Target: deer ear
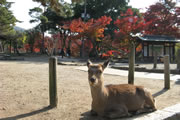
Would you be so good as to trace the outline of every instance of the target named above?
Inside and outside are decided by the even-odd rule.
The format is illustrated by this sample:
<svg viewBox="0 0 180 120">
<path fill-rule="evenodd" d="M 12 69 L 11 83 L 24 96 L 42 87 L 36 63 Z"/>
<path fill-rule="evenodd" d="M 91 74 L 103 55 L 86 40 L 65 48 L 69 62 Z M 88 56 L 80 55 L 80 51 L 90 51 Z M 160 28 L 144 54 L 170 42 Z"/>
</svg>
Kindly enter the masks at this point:
<svg viewBox="0 0 180 120">
<path fill-rule="evenodd" d="M 103 69 L 105 69 L 108 65 L 110 61 L 108 60 L 104 62 L 103 65 Z"/>
<path fill-rule="evenodd" d="M 88 58 L 87 62 L 87 66 L 89 69 L 89 67 L 92 63 Z"/>
</svg>

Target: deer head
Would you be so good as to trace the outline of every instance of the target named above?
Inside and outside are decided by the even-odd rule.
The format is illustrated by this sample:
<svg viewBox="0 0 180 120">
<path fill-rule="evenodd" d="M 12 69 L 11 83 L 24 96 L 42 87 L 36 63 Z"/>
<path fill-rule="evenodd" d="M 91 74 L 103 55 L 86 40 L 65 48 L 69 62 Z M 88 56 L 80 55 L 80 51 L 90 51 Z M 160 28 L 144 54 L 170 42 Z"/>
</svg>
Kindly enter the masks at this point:
<svg viewBox="0 0 180 120">
<path fill-rule="evenodd" d="M 103 64 L 97 64 L 99 65 L 91 64 L 93 63 L 89 60 L 87 61 L 88 73 L 88 77 L 90 86 L 98 86 L 103 84 L 103 73 L 104 69 L 108 66 L 109 62 L 109 60 L 104 62 Z"/>
</svg>

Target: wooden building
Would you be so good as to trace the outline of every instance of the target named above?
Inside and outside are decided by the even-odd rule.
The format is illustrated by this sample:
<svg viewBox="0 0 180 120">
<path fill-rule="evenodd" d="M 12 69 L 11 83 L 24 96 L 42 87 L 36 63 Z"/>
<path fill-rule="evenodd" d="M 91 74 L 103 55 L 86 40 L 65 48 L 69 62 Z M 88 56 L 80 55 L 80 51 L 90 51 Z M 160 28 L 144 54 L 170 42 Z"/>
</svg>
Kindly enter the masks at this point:
<svg viewBox="0 0 180 120">
<path fill-rule="evenodd" d="M 158 58 L 160 61 L 160 57 L 161 58 L 165 55 L 169 55 L 170 57 L 170 61 L 175 60 L 175 44 L 179 42 L 180 42 L 180 39 L 175 39 L 177 38 L 167 36 L 151 35 L 145 35 L 143 36 L 139 36 L 137 37 L 138 41 L 142 44 L 142 57 L 144 61 L 152 61 L 154 57 L 156 51 L 157 53 Z"/>
</svg>

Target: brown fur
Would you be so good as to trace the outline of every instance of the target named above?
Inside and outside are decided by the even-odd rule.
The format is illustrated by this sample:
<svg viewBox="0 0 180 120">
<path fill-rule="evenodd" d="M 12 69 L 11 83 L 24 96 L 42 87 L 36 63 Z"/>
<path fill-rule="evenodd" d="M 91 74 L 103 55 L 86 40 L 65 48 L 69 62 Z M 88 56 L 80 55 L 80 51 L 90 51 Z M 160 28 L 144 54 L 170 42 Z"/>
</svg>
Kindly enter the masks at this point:
<svg viewBox="0 0 180 120">
<path fill-rule="evenodd" d="M 103 73 L 104 70 L 107 66 L 109 62 L 107 60 L 102 66 L 101 64 L 97 65 L 93 65 L 90 61 L 87 62 L 88 70 L 88 77 L 91 90 L 92 100 L 92 111 L 91 109 L 92 114 L 96 114 L 100 116 L 111 118 L 117 118 L 121 117 L 130 116 L 131 114 L 129 113 L 134 113 L 138 114 L 138 113 L 155 111 L 156 109 L 155 105 L 155 101 L 153 97 L 150 92 L 149 92 L 141 86 L 137 86 L 128 84 L 112 85 L 110 85 L 104 86 Z"/>
</svg>

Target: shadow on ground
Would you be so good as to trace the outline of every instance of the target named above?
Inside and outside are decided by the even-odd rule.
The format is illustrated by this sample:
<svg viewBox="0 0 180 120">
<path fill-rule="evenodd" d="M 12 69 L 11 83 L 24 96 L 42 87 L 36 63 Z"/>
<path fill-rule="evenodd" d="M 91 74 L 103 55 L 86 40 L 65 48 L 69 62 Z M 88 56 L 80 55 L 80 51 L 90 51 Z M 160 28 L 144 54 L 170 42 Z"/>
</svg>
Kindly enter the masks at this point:
<svg viewBox="0 0 180 120">
<path fill-rule="evenodd" d="M 34 63 L 37 64 L 41 64 L 48 63 L 49 57 L 50 56 L 23 56 L 19 57 L 15 57 L 11 59 L 3 59 L 5 60 L 1 59 L 0 60 L 0 61 L 5 62 L 15 62 L 19 63 L 30 64 Z"/>
<path fill-rule="evenodd" d="M 52 109 L 52 107 L 48 106 L 46 107 L 45 107 L 41 109 L 37 110 L 27 113 L 14 116 L 5 118 L 0 118 L 0 120 L 16 120 L 24 118 L 38 114 L 44 112 L 48 111 L 48 110 Z"/>
<path fill-rule="evenodd" d="M 153 94 L 153 97 L 157 97 L 163 94 L 169 90 L 167 89 L 163 89 Z"/>
<path fill-rule="evenodd" d="M 180 85 L 180 79 L 178 79 L 175 83 L 175 84 Z"/>
</svg>

